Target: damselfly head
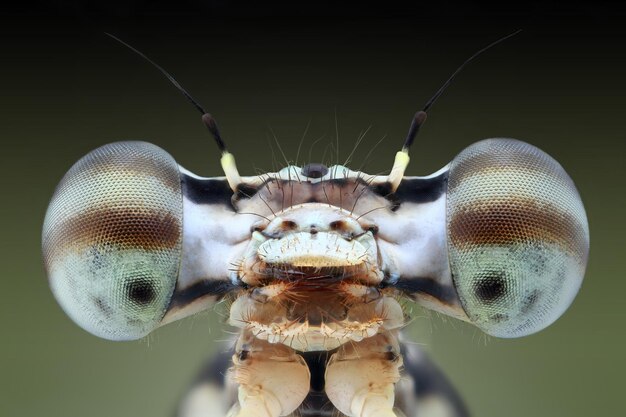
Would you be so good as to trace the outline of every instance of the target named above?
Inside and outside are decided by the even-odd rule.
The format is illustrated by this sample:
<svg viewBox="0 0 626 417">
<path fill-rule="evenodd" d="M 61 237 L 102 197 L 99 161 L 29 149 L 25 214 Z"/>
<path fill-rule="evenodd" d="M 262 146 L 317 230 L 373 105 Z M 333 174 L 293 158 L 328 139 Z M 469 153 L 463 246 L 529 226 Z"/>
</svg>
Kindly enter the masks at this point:
<svg viewBox="0 0 626 417">
<path fill-rule="evenodd" d="M 43 232 L 43 252 L 50 285 L 62 308 L 84 329 L 111 340 L 141 338 L 158 326 L 208 308 L 225 296 L 233 299 L 229 322 L 273 343 L 284 343 L 302 350 L 326 350 L 403 326 L 406 318 L 399 300 L 406 296 L 430 308 L 474 324 L 490 335 L 513 338 L 533 333 L 552 323 L 568 308 L 581 284 L 587 261 L 589 234 L 584 208 L 573 183 L 558 162 L 532 145 L 510 139 L 488 139 L 468 147 L 442 169 L 427 177 L 405 176 L 410 147 L 432 104 L 463 66 L 458 69 L 413 120 L 408 134 L 388 176 L 371 175 L 340 165 L 309 164 L 302 167 L 290 165 L 277 172 L 241 177 L 213 119 L 162 67 L 156 66 L 194 104 L 219 147 L 225 177 L 201 178 L 183 168 L 164 150 L 144 142 L 121 142 L 105 145 L 82 158 L 63 178 L 49 205 Z"/>
</svg>

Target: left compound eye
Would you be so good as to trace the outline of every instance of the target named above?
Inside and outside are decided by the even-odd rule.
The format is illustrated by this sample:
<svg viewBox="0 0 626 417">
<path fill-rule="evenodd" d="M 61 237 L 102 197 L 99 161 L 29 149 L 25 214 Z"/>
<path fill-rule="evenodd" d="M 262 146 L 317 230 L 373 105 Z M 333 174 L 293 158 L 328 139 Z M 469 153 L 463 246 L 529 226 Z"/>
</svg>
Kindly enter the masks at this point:
<svg viewBox="0 0 626 417">
<path fill-rule="evenodd" d="M 87 331 L 104 338 L 116 340 L 136 339 L 144 336 L 160 325 L 173 293 L 179 273 L 182 249 L 182 198 L 179 168 L 173 158 L 159 147 L 143 142 L 119 142 L 104 146 L 91 152 L 74 165 L 60 183 L 48 209 L 43 232 L 43 253 L 51 288 L 58 301 L 68 315 Z"/>
<path fill-rule="evenodd" d="M 500 337 L 519 337 L 539 331 L 553 322 L 569 307 L 581 284 L 588 256 L 589 236 L 587 221 L 583 205 L 571 179 L 557 162 L 539 149 L 519 141 L 507 139 L 488 139 L 468 147 L 453 160 L 450 169 L 447 202 L 447 225 L 449 257 L 453 280 L 463 307 L 470 320 L 488 334 Z"/>
</svg>

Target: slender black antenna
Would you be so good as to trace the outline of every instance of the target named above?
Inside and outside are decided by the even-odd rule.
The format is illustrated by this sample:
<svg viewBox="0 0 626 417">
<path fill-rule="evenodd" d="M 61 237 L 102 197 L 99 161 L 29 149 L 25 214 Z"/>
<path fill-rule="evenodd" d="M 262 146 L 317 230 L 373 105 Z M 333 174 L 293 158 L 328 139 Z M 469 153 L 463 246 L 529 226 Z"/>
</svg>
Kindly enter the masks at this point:
<svg viewBox="0 0 626 417">
<path fill-rule="evenodd" d="M 208 129 L 216 142 L 219 149 L 222 153 L 226 152 L 227 150 L 216 123 L 213 117 L 208 113 L 204 109 L 180 84 L 177 80 L 172 77 L 167 71 L 144 54 L 132 46 L 113 35 L 105 32 L 106 35 L 112 38 L 140 56 L 159 70 L 192 104 L 202 115 L 202 121 Z"/>
<path fill-rule="evenodd" d="M 465 66 L 478 56 L 489 49 L 523 31 L 520 29 L 493 42 L 475 53 L 459 66 L 448 79 L 424 106 L 422 110 L 418 111 L 413 118 L 409 131 L 403 146 L 403 149 L 408 150 L 413 143 L 416 136 L 421 126 L 425 121 L 427 117 L 427 112 L 438 98 L 439 98 L 457 75 Z"/>
</svg>

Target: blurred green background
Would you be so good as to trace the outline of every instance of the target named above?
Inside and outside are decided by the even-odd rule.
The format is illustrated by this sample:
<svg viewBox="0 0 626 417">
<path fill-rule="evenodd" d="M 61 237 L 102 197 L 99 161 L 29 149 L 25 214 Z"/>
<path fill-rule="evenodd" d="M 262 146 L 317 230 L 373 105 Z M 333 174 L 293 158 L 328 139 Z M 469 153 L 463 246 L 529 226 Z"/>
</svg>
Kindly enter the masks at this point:
<svg viewBox="0 0 626 417">
<path fill-rule="evenodd" d="M 230 336 L 219 326 L 224 317 L 210 312 L 164 327 L 142 341 L 121 343 L 103 341 L 82 331 L 63 314 L 48 289 L 40 255 L 40 231 L 47 204 L 58 181 L 74 162 L 93 148 L 115 140 L 145 139 L 165 148 L 183 166 L 202 176 L 220 175 L 217 150 L 194 110 L 154 69 L 101 33 L 108 30 L 130 42 L 170 71 L 216 118 L 242 173 L 272 170 L 285 164 L 270 135 L 273 129 L 287 157 L 294 160 L 302 133 L 310 121 L 300 159 L 329 162 L 347 158 L 360 132 L 371 126 L 351 165 L 373 173 L 389 170 L 413 115 L 463 60 L 490 42 L 521 27 L 525 32 L 492 50 L 468 67 L 434 107 L 414 146 L 408 175 L 428 175 L 450 161 L 460 150 L 481 138 L 503 136 L 526 140 L 554 156 L 572 176 L 587 208 L 592 242 L 589 267 L 581 292 L 568 312 L 552 326 L 538 334 L 513 341 L 488 338 L 469 325 L 419 312 L 409 338 L 425 345 L 458 388 L 476 417 L 623 415 L 625 318 L 624 179 L 626 58 L 620 11 L 578 8 L 562 13 L 556 8 L 482 12 L 467 5 L 383 10 L 362 2 L 358 14 L 348 7 L 226 7 L 224 2 L 210 2 L 210 7 L 184 1 L 191 8 L 170 10 L 163 2 L 133 2 L 134 6 L 70 7 L 73 2 L 58 2 L 32 12 L 16 11 L 3 15 L 0 114 L 2 205 L 0 336 L 0 416 L 84 417 L 168 416 L 202 362 Z M 331 146 L 335 139 L 335 114 L 338 122 L 339 156 Z M 382 137 L 386 137 L 366 162 L 363 158 Z"/>
</svg>

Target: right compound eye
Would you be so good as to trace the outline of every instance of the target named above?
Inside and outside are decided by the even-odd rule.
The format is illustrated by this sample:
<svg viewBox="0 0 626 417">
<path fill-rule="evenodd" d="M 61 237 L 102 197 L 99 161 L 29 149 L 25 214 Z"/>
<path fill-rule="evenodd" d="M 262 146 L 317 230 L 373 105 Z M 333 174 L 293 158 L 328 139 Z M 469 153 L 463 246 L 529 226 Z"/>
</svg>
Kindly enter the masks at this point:
<svg viewBox="0 0 626 417">
<path fill-rule="evenodd" d="M 104 146 L 89 153 L 73 166 L 60 183 L 49 205 L 43 229 L 43 254 L 50 285 L 55 296 L 67 314 L 84 329 L 100 337 L 116 340 L 136 339 L 144 336 L 158 326 L 166 311 L 177 281 L 182 249 L 182 198 L 179 169 L 173 158 L 159 147 L 143 142 L 119 142 Z"/>
<path fill-rule="evenodd" d="M 574 184 L 560 165 L 548 155 L 531 145 L 511 139 L 489 139 L 477 143 L 464 150 L 453 161 L 450 168 L 447 205 L 448 241 L 450 265 L 455 286 L 464 309 L 471 321 L 487 333 L 499 337 L 519 337 L 539 331 L 553 322 L 567 309 L 580 287 L 586 266 L 589 244 L 589 232 L 584 208 Z"/>
</svg>

